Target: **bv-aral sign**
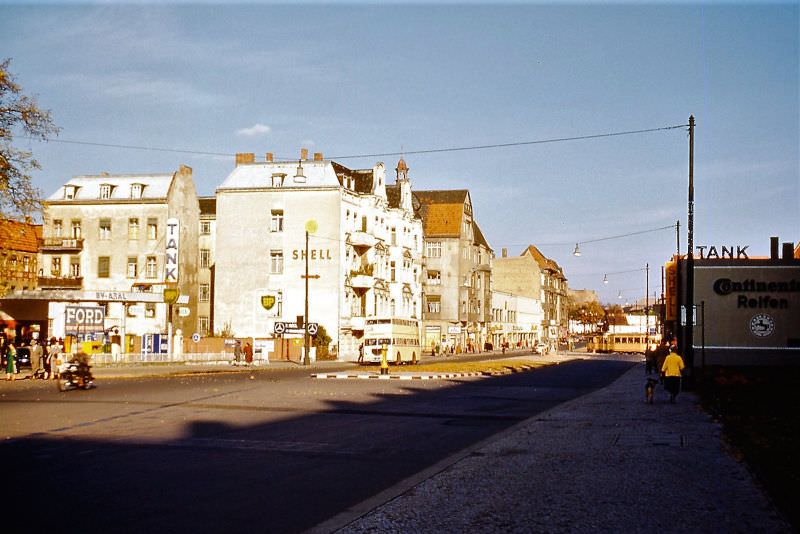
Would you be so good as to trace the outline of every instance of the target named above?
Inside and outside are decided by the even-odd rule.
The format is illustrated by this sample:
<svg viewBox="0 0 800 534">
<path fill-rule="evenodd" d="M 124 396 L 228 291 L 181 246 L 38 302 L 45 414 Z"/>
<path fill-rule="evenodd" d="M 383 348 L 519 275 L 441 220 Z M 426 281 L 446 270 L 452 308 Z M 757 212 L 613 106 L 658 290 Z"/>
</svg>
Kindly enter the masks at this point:
<svg viewBox="0 0 800 534">
<path fill-rule="evenodd" d="M 75 335 L 85 333 L 98 332 L 102 332 L 104 329 L 105 311 L 103 307 L 87 306 L 65 306 L 65 331 L 67 335 Z"/>
</svg>

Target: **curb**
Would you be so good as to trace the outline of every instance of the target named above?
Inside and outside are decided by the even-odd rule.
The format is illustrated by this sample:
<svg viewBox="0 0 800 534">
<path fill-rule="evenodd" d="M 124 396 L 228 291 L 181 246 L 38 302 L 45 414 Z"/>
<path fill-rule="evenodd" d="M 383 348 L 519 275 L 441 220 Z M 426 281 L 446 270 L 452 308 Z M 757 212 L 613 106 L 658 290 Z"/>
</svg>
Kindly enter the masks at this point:
<svg viewBox="0 0 800 534">
<path fill-rule="evenodd" d="M 511 369 L 492 371 L 453 373 L 394 374 L 383 375 L 370 373 L 315 373 L 310 375 L 311 378 L 320 379 L 367 379 L 390 380 L 427 380 L 478 377 L 495 376 L 501 376 L 534 370 L 539 367 L 525 365 Z"/>
</svg>

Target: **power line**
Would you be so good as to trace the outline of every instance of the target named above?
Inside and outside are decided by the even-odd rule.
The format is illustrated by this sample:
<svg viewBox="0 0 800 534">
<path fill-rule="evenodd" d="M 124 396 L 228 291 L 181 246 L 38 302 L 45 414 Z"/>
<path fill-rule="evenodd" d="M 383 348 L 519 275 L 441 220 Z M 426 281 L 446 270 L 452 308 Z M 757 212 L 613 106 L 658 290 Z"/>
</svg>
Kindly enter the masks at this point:
<svg viewBox="0 0 800 534">
<path fill-rule="evenodd" d="M 611 236 L 588 240 L 564 242 L 538 243 L 518 244 L 505 244 L 506 247 L 517 246 L 522 246 L 526 247 L 532 244 L 537 247 L 550 246 L 571 246 L 575 244 L 580 244 L 578 245 L 622 238 L 669 229 L 673 229 L 677 226 L 674 224 L 671 225 L 655 228 Z"/>
<path fill-rule="evenodd" d="M 647 133 L 677 129 L 687 127 L 687 125 L 674 125 L 655 128 L 577 136 L 545 139 L 539 140 L 455 147 L 424 149 L 411 151 L 391 152 L 335 156 L 327 159 L 331 160 L 338 160 L 413 155 L 503 148 L 594 139 Z M 28 136 L 28 140 L 109 148 L 191 154 L 200 155 L 235 157 L 235 153 L 227 153 L 187 149 L 119 144 L 70 139 L 59 139 L 53 138 L 44 140 Z M 285 158 L 283 162 L 294 162 L 297 158 Z"/>
</svg>

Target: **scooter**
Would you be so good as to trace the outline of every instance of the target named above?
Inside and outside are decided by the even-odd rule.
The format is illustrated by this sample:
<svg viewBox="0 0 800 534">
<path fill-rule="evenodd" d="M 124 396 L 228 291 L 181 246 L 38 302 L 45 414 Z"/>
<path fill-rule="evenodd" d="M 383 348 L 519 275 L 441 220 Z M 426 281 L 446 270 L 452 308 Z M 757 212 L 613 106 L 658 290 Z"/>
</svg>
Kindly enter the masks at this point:
<svg viewBox="0 0 800 534">
<path fill-rule="evenodd" d="M 74 359 L 66 364 L 65 369 L 60 372 L 57 383 L 59 391 L 66 391 L 80 388 L 86 390 L 94 388 L 94 378 L 91 372 L 91 366 L 87 363 L 78 359 Z"/>
</svg>

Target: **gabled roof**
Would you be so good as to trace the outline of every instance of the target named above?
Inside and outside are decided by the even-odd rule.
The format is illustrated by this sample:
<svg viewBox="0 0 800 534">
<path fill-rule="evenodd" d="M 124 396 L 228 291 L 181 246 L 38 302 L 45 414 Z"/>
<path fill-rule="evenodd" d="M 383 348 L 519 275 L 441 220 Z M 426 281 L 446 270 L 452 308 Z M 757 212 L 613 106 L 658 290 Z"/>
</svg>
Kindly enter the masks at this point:
<svg viewBox="0 0 800 534">
<path fill-rule="evenodd" d="M 490 251 L 492 250 L 490 246 L 485 238 L 476 222 L 473 219 L 473 230 L 474 240 L 476 244 L 483 246 Z"/>
<path fill-rule="evenodd" d="M 354 181 L 354 190 L 359 193 L 366 194 L 370 194 L 372 191 L 373 179 L 373 169 L 350 169 L 332 160 L 330 163 L 336 174 L 339 185 L 344 186 L 342 178 L 346 176 L 352 178 Z"/>
<path fill-rule="evenodd" d="M 110 200 L 126 200 L 131 199 L 131 185 L 138 184 L 143 186 L 140 199 L 166 199 L 174 174 L 169 173 L 165 174 L 119 174 L 83 175 L 75 176 L 62 186 L 46 200 L 51 201 L 70 200 L 65 198 L 65 189 L 70 186 L 76 186 L 75 196 L 71 201 L 100 200 L 100 185 L 112 185 Z"/>
<path fill-rule="evenodd" d="M 333 162 L 322 160 L 303 160 L 302 165 L 304 180 L 295 180 L 299 164 L 299 161 L 265 162 L 242 163 L 235 167 L 229 175 L 217 189 L 256 189 L 272 187 L 272 176 L 278 174 L 284 175 L 283 188 L 310 187 L 337 187 L 340 183 Z"/>
<path fill-rule="evenodd" d="M 566 280 L 563 274 L 561 267 L 553 260 L 546 257 L 533 245 L 529 245 L 520 255 L 522 256 L 529 255 L 534 258 L 541 269 L 551 271 L 559 275 L 562 279 Z"/>
<path fill-rule="evenodd" d="M 419 199 L 422 204 L 459 204 L 463 206 L 467 199 L 469 192 L 465 189 L 463 190 L 443 190 L 421 191 L 414 191 L 413 194 Z"/>
<path fill-rule="evenodd" d="M 0 219 L 0 247 L 5 250 L 35 253 L 38 251 L 39 240 L 42 238 L 42 225 L 38 225 L 9 220 Z"/>
</svg>

